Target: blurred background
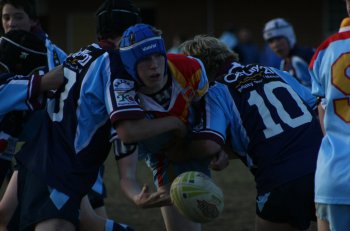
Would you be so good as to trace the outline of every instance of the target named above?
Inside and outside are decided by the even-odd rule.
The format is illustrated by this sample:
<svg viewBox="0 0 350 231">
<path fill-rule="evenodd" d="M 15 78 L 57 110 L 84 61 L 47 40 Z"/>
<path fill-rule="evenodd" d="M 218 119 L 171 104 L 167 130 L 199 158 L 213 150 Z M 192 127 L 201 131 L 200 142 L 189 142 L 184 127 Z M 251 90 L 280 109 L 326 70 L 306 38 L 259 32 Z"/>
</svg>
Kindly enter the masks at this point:
<svg viewBox="0 0 350 231">
<path fill-rule="evenodd" d="M 291 1 L 275 0 L 266 1 L 232 0 L 179 0 L 175 1 L 157 0 L 134 0 L 135 5 L 140 8 L 143 22 L 153 25 L 162 30 L 166 41 L 167 48 L 171 47 L 174 40 L 181 40 L 192 37 L 196 34 L 208 34 L 219 37 L 225 31 L 230 30 L 236 33 L 243 27 L 249 31 L 250 40 L 262 48 L 264 43 L 262 36 L 262 32 L 265 22 L 273 18 L 282 17 L 288 20 L 294 27 L 298 42 L 306 46 L 317 47 L 324 38 L 338 29 L 341 20 L 346 14 L 343 0 L 295 0 Z M 103 1 L 99 0 L 82 1 L 62 0 L 58 1 L 48 0 L 37 0 L 40 19 L 44 28 L 54 42 L 69 53 L 74 51 L 85 45 L 89 44 L 95 40 L 95 11 Z"/>
</svg>

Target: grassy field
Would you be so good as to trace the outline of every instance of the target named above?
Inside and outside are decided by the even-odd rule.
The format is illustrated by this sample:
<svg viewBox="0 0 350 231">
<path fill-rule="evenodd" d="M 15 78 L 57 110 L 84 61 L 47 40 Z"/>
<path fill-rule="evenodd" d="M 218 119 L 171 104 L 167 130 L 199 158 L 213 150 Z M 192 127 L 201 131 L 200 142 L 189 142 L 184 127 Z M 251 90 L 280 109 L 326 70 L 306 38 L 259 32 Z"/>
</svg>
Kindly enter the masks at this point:
<svg viewBox="0 0 350 231">
<path fill-rule="evenodd" d="M 255 189 L 254 180 L 252 176 L 245 167 L 239 160 L 232 160 L 228 168 L 221 172 L 214 172 L 213 177 L 215 181 L 223 190 L 225 197 L 225 206 L 223 212 L 220 217 L 213 221 L 203 225 L 203 231 L 224 231 L 228 230 L 247 231 L 251 231 L 254 227 L 255 205 Z M 119 189 L 118 184 L 118 176 L 116 164 L 111 154 L 106 165 L 105 180 L 108 191 L 108 197 L 106 201 L 107 209 L 110 217 L 121 222 L 127 223 L 137 230 L 148 231 L 164 231 L 165 227 L 159 209 L 139 209 L 126 199 Z M 141 183 L 147 183 L 153 186 L 151 173 L 143 162 L 139 162 L 139 167 L 138 176 Z"/>
<path fill-rule="evenodd" d="M 255 203 L 255 188 L 254 179 L 245 166 L 238 160 L 232 160 L 230 164 L 224 171 L 218 172 L 213 172 L 213 178 L 217 185 L 221 187 L 224 193 L 225 206 L 223 212 L 218 218 L 211 222 L 204 224 L 202 230 L 205 231 L 254 231 Z M 109 217 L 117 221 L 128 224 L 137 231 L 166 231 L 159 208 L 149 209 L 139 209 L 126 199 L 119 189 L 117 167 L 113 155 L 110 155 L 106 162 L 105 177 L 105 181 L 108 191 L 108 196 L 106 200 L 106 205 Z M 138 177 L 140 183 L 147 183 L 151 186 L 153 186 L 150 170 L 145 166 L 144 162 L 139 162 Z M 316 226 L 314 223 L 309 231 L 316 231 Z M 0 196 L 4 191 L 4 185 L 0 190 Z"/>
</svg>

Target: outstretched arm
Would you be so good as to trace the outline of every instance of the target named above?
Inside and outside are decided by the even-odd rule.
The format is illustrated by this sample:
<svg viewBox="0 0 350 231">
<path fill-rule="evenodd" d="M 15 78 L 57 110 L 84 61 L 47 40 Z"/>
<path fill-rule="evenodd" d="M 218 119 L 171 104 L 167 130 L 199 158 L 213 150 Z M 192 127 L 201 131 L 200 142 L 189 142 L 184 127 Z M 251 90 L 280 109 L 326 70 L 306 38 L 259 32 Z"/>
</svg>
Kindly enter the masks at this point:
<svg viewBox="0 0 350 231">
<path fill-rule="evenodd" d="M 120 181 L 120 186 L 122 190 L 129 200 L 130 200 L 136 205 L 141 208 L 149 208 L 165 206 L 171 204 L 170 196 L 165 192 L 151 192 L 148 185 L 143 185 L 142 188 L 136 178 L 137 174 L 137 164 L 138 160 L 137 151 L 131 155 L 125 157 L 117 161 Z"/>
</svg>

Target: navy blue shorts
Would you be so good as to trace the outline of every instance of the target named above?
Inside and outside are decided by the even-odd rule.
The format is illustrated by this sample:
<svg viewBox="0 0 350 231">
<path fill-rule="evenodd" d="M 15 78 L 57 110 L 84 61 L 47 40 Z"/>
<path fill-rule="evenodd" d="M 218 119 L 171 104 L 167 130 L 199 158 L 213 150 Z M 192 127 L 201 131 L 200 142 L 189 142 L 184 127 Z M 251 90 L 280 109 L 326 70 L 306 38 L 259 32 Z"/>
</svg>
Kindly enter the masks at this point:
<svg viewBox="0 0 350 231">
<path fill-rule="evenodd" d="M 36 224 L 49 219 L 63 219 L 68 221 L 75 225 L 78 229 L 79 225 L 79 216 L 80 200 L 76 200 L 56 190 L 51 188 L 44 182 L 39 179 L 31 172 L 26 169 L 23 165 L 19 165 L 18 174 L 18 196 L 19 204 L 16 211 L 18 218 L 18 222 L 19 230 L 33 230 Z"/>
<path fill-rule="evenodd" d="M 104 201 L 107 196 L 107 193 L 105 185 L 103 181 L 104 173 L 104 166 L 103 164 L 100 168 L 98 176 L 92 188 L 88 194 L 88 198 L 93 209 L 99 208 L 104 206 Z"/>
<path fill-rule="evenodd" d="M 270 222 L 281 223 L 289 223 L 292 227 L 303 230 L 307 229 L 310 225 L 311 220 L 316 222 L 314 196 L 314 174 L 310 174 L 287 183 L 276 188 L 269 192 L 258 195 L 256 199 L 256 212 L 259 217 Z"/>
</svg>

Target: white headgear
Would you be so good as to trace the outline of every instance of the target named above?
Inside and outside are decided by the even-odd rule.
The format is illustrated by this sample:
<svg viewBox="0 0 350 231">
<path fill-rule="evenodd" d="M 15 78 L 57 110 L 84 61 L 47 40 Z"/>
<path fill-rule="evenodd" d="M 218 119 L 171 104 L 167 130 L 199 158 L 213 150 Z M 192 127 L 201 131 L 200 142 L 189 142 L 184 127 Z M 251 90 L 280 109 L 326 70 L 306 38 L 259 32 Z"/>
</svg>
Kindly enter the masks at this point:
<svg viewBox="0 0 350 231">
<path fill-rule="evenodd" d="M 265 40 L 266 41 L 272 38 L 280 36 L 287 38 L 291 48 L 293 48 L 296 42 L 296 38 L 292 25 L 282 18 L 276 18 L 267 22 L 264 27 L 263 36 Z"/>
</svg>

